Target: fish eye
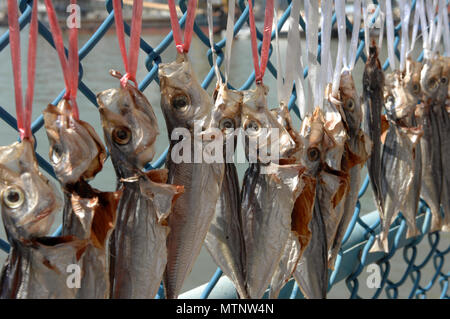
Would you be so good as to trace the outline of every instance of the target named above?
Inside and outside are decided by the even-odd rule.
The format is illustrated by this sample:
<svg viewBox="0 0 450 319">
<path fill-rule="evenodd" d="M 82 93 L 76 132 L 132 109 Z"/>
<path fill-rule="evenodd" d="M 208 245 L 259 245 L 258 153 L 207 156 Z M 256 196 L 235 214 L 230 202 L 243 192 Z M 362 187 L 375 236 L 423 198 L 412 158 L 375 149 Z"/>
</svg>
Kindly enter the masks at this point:
<svg viewBox="0 0 450 319">
<path fill-rule="evenodd" d="M 443 78 L 442 76 L 440 80 L 442 85 L 443 83 L 444 85 L 448 83 L 448 78 L 446 76 L 443 76 Z"/>
<path fill-rule="evenodd" d="M 51 161 L 55 164 L 57 164 L 61 161 L 62 157 L 63 150 L 59 144 L 56 144 L 52 146 L 51 151 L 50 157 Z"/>
<path fill-rule="evenodd" d="M 233 120 L 229 118 L 224 118 L 220 121 L 219 126 L 219 128 L 222 130 L 226 130 L 233 129 L 235 128 L 235 124 Z"/>
<path fill-rule="evenodd" d="M 345 105 L 346 108 L 351 111 L 354 109 L 354 104 L 355 106 L 354 100 L 350 98 L 351 99 L 348 99 Z"/>
<path fill-rule="evenodd" d="M 395 98 L 391 95 L 390 94 L 387 98 L 387 102 L 391 103 L 392 104 L 396 103 L 395 102 Z"/>
<path fill-rule="evenodd" d="M 311 147 L 313 148 L 309 148 L 307 152 L 308 159 L 311 161 L 317 161 L 319 159 L 320 155 L 320 150 L 316 147 Z"/>
<path fill-rule="evenodd" d="M 3 193 L 3 203 L 8 207 L 12 209 L 18 208 L 24 203 L 25 199 L 25 197 L 23 191 L 19 187 L 15 186 L 9 186 Z"/>
<path fill-rule="evenodd" d="M 415 83 L 412 88 L 413 93 L 418 94 L 420 91 L 420 87 L 418 83 Z"/>
<path fill-rule="evenodd" d="M 260 129 L 260 127 L 259 123 L 254 120 L 250 120 L 252 121 L 247 122 L 244 128 L 246 132 L 250 134 L 251 135 L 257 134 Z"/>
<path fill-rule="evenodd" d="M 131 139 L 131 131 L 126 127 L 122 126 L 114 129 L 112 135 L 114 142 L 120 145 L 123 145 L 128 144 Z"/>
<path fill-rule="evenodd" d="M 174 109 L 182 111 L 187 108 L 188 104 L 189 104 L 189 100 L 187 96 L 183 94 L 181 94 L 174 96 L 171 100 L 171 104 Z"/>
</svg>

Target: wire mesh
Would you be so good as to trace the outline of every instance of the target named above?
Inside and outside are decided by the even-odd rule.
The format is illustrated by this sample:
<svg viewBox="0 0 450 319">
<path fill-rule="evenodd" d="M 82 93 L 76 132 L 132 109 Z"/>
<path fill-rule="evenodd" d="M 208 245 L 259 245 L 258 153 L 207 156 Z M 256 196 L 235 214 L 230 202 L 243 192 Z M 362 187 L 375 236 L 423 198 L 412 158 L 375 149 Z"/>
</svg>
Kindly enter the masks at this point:
<svg viewBox="0 0 450 319">
<path fill-rule="evenodd" d="M 448 288 L 450 272 L 445 272 L 445 259 L 450 251 L 450 245 L 445 249 L 438 249 L 443 237 L 439 232 L 429 233 L 431 213 L 425 202 L 421 200 L 417 220 L 421 222 L 422 234 L 412 240 L 405 241 L 406 220 L 400 214 L 391 227 L 390 236 L 393 240 L 388 254 L 369 254 L 369 250 L 372 245 L 379 230 L 380 222 L 379 217 L 372 224 L 367 224 L 361 216 L 361 204 L 359 200 L 343 240 L 343 244 L 330 279 L 330 288 L 344 279 L 351 298 L 362 298 L 359 292 L 361 275 L 366 267 L 374 262 L 381 268 L 381 282 L 369 298 L 378 298 L 384 292 L 388 298 L 399 298 L 401 290 L 409 279 L 410 286 L 407 293 L 408 298 L 425 298 L 430 290 L 437 285 L 441 286 L 439 298 L 449 298 Z M 83 81 L 83 61 L 102 39 L 114 23 L 114 13 L 111 0 L 107 0 L 104 5 L 108 15 L 79 51 L 80 66 L 79 71 L 79 91 L 91 102 L 92 106 L 97 107 L 96 95 Z M 141 38 L 140 48 L 146 56 L 145 64 L 146 74 L 144 78 L 139 84 L 139 90 L 144 91 L 153 82 L 158 83 L 158 67 L 162 60 L 161 55 L 173 42 L 172 31 L 156 46 L 152 46 Z M 205 59 L 211 68 L 202 81 L 202 87 L 207 89 L 215 78 L 209 39 L 196 22 L 194 31 L 199 40 L 208 48 Z M 19 21 L 21 30 L 30 22 L 31 14 L 32 0 L 19 0 L 20 17 Z M 248 22 L 248 7 L 245 0 L 239 0 L 240 13 L 233 28 L 236 36 Z M 403 261 L 400 279 L 392 278 L 391 261 L 401 250 Z M 207 298 L 223 274 L 218 268 L 202 293 L 200 298 Z M 0 105 L 0 118 L 13 129 L 17 130 L 16 118 Z M 364 47 L 364 30 L 360 29 L 356 60 L 365 62 Z M 52 36 L 45 24 L 39 21 L 38 30 L 40 35 L 54 48 Z M 221 39 L 213 45 L 218 55 L 217 62 L 219 66 L 223 63 L 223 57 L 226 38 Z M 159 168 L 164 164 L 168 150 L 168 146 L 154 162 L 147 165 L 146 169 Z M 52 167 L 41 155 L 37 154 L 38 163 L 46 172 L 55 177 Z M 289 108 L 296 116 L 300 117 L 294 87 L 289 103 Z M 289 16 L 291 8 L 290 0 L 289 5 L 278 20 L 278 32 L 283 27 Z M 32 122 L 33 135 L 41 129 L 44 123 L 42 114 Z M 255 73 L 251 72 L 239 90 L 249 89 L 255 81 Z M 0 52 L 9 46 L 9 31 L 0 36 Z M 398 48 L 400 40 L 400 23 L 395 28 L 395 52 L 398 59 L 400 55 Z M 179 5 L 183 15 L 180 20 L 180 26 L 184 26 L 187 8 L 185 0 L 180 0 Z M 358 227 L 364 230 L 359 242 L 348 242 Z M 298 287 L 295 283 L 289 287 L 289 298 L 296 298 L 300 296 Z M 432 262 L 431 279 L 425 280 L 421 271 Z M 277 76 L 276 67 L 269 60 L 267 68 L 273 77 Z M 369 184 L 367 175 L 359 194 L 359 199 L 366 191 Z M 423 260 L 418 259 L 418 246 L 421 242 L 425 253 Z M 0 249 L 9 252 L 9 244 L 0 238 Z M 65 93 L 64 89 L 52 102 L 55 106 Z M 346 27 L 351 33 L 353 25 L 346 16 Z M 131 27 L 125 22 L 125 33 L 129 36 Z M 260 51 L 262 38 L 262 33 L 257 29 Z M 299 23 L 304 32 L 305 22 L 301 16 Z M 386 60 L 382 66 L 385 71 L 388 67 L 390 61 Z M 319 33 L 318 59 L 320 63 L 320 33 Z M 163 298 L 162 286 L 156 298 Z M 351 251 L 353 258 L 342 258 Z M 373 19 L 377 18 L 380 10 L 376 9 Z M 336 24 L 336 13 L 332 18 L 332 24 Z M 416 1 L 412 0 L 411 10 L 415 8 Z M 309 73 L 305 67 L 304 77 Z M 272 31 L 272 40 L 275 36 L 275 30 Z M 423 52 L 419 57 L 419 62 L 423 57 Z M 61 232 L 59 227 L 55 234 Z M 36 145 L 40 141 L 36 138 Z M 273 51 L 271 46 L 270 55 Z"/>
</svg>

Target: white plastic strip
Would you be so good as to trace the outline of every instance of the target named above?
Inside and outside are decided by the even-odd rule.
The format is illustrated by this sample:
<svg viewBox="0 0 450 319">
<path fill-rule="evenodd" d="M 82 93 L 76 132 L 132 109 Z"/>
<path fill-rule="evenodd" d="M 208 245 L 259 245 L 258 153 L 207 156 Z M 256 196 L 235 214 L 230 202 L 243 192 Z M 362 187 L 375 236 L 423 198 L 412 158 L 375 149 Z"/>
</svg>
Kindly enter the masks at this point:
<svg viewBox="0 0 450 319">
<path fill-rule="evenodd" d="M 235 21 L 234 23 L 235 13 L 235 0 L 228 0 L 228 13 L 226 31 L 226 38 L 225 55 L 224 59 L 225 67 L 225 81 L 226 85 L 228 83 L 228 79 L 230 67 L 231 57 L 232 45 L 234 34 L 234 29 Z"/>
<path fill-rule="evenodd" d="M 316 106 L 317 105 L 323 108 L 323 102 L 325 89 L 325 85 L 328 81 L 328 75 L 330 51 L 331 36 L 332 18 L 332 0 L 322 0 L 321 5 L 322 30 L 321 39 L 321 54 L 320 75 L 317 79 L 316 87 L 315 92 L 315 98 L 317 102 Z"/>
<path fill-rule="evenodd" d="M 301 55 L 300 46 L 299 20 L 300 12 L 300 0 L 293 0 L 289 20 L 288 18 L 289 27 L 287 39 L 287 48 L 285 58 L 286 63 L 285 74 L 285 80 L 282 89 L 280 98 L 287 104 L 292 92 L 294 82 L 294 78 L 302 77 L 303 73 L 300 69 L 299 61 L 301 61 L 297 58 Z"/>
<path fill-rule="evenodd" d="M 400 56 L 400 71 L 403 71 L 405 69 L 405 65 L 406 51 L 409 46 L 409 25 L 411 6 L 410 0 L 400 0 L 399 4 L 401 19 L 401 33 Z"/>
<path fill-rule="evenodd" d="M 346 57 L 345 52 L 346 54 L 346 45 L 347 39 L 346 35 L 345 14 L 345 0 L 335 0 L 335 10 L 337 19 L 338 35 L 338 50 L 337 55 L 332 84 L 332 90 L 333 96 L 337 96 L 337 93 L 339 88 L 341 71 L 342 71 L 342 65 L 347 65 Z"/>
<path fill-rule="evenodd" d="M 442 34 L 443 25 L 442 16 L 439 11 L 443 10 L 444 8 L 441 7 L 441 3 L 439 1 L 439 5 L 437 19 L 437 28 L 434 36 L 433 53 L 436 53 L 439 47 Z"/>
<path fill-rule="evenodd" d="M 394 26 L 392 10 L 391 0 L 386 0 L 386 24 L 387 38 L 388 54 L 389 64 L 392 71 L 396 70 L 395 69 L 395 61 L 394 40 L 395 42 L 394 35 Z"/>
<path fill-rule="evenodd" d="M 305 0 L 308 1 L 308 12 L 306 28 L 307 53 L 308 59 L 308 65 L 309 69 L 308 76 L 310 86 L 315 88 L 313 96 L 314 101 L 314 105 L 319 105 L 319 101 L 317 91 L 317 84 L 320 77 L 318 73 L 319 69 L 319 65 L 317 60 L 318 36 L 318 29 L 319 11 L 318 2 L 315 0 Z"/>
<path fill-rule="evenodd" d="M 439 5 L 441 9 L 439 11 L 442 16 L 442 23 L 444 43 L 444 48 L 445 50 L 444 55 L 448 57 L 449 55 L 450 57 L 450 29 L 448 15 L 448 9 L 446 5 L 446 0 L 440 0 L 440 5 Z"/>
<path fill-rule="evenodd" d="M 213 23 L 212 4 L 212 0 L 208 0 L 207 3 L 207 14 L 208 28 L 209 34 L 208 32 L 209 37 L 210 45 L 212 52 L 212 59 L 215 72 L 218 83 L 222 83 L 222 81 L 219 69 L 217 63 L 217 57 L 216 52 L 214 48 L 213 27 Z"/>
<path fill-rule="evenodd" d="M 279 45 L 278 19 L 279 0 L 275 0 L 274 3 L 274 24 L 273 29 L 275 29 L 275 52 L 277 68 L 277 80 L 276 78 L 277 86 L 277 92 L 278 102 L 281 103 L 282 99 L 281 94 L 282 96 L 284 74 L 283 67 L 281 61 L 281 55 Z M 287 65 L 287 61 L 285 61 L 286 63 Z"/>
<path fill-rule="evenodd" d="M 378 18 L 380 22 L 379 38 L 378 45 L 379 50 L 381 50 L 383 44 L 384 34 L 384 28 L 386 16 L 386 5 L 385 1 L 381 1 L 379 2 L 380 8 L 380 13 Z"/>
<path fill-rule="evenodd" d="M 429 32 L 428 43 L 427 49 L 431 50 L 432 46 L 432 44 L 436 30 L 436 25 L 434 21 L 436 8 L 437 2 L 437 0 L 429 0 L 425 2 L 429 28 Z"/>
<path fill-rule="evenodd" d="M 364 35 L 366 56 L 368 56 L 369 55 L 370 35 L 369 23 L 368 18 L 367 1 L 365 0 L 363 0 L 363 10 L 364 30 Z"/>
<path fill-rule="evenodd" d="M 361 0 L 355 0 L 353 6 L 353 27 L 350 47 L 349 50 L 348 67 L 351 71 L 352 70 L 355 64 L 356 57 L 356 53 L 358 48 L 358 42 L 361 20 Z"/>
<path fill-rule="evenodd" d="M 419 16 L 420 18 L 419 11 L 420 3 L 418 0 L 416 3 L 414 18 L 413 23 L 413 28 L 411 38 L 411 42 L 410 49 L 407 51 L 406 56 L 409 57 L 414 49 L 415 43 L 417 38 L 419 23 Z"/>
<path fill-rule="evenodd" d="M 426 17 L 425 12 L 425 7 L 424 0 L 417 0 L 417 3 L 420 3 L 419 7 L 416 8 L 419 10 L 420 23 L 421 25 L 421 31 L 423 39 L 424 59 L 428 59 L 430 54 L 430 50 L 428 44 L 428 26 Z"/>
</svg>

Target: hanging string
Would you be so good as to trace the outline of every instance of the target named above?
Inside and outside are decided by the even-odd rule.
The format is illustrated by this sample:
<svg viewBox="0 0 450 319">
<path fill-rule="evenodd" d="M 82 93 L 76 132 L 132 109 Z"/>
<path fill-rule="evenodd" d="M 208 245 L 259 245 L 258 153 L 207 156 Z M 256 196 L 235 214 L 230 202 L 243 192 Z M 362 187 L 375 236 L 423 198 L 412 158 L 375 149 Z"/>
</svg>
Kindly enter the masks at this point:
<svg viewBox="0 0 450 319">
<path fill-rule="evenodd" d="M 425 60 L 429 58 L 430 52 L 428 44 L 428 26 L 426 17 L 425 13 L 425 9 L 424 0 L 417 0 L 417 3 L 420 4 L 418 7 L 416 7 L 419 11 L 420 22 L 422 35 L 423 39 L 423 46 Z"/>
<path fill-rule="evenodd" d="M 448 17 L 448 10 L 446 6 L 446 0 L 440 0 L 440 4 L 439 6 L 443 9 L 439 10 L 439 11 L 442 17 L 442 21 L 443 29 L 444 40 L 445 56 L 450 56 L 450 29 Z"/>
<path fill-rule="evenodd" d="M 429 28 L 429 35 L 428 39 L 427 48 L 429 50 L 431 50 L 431 46 L 433 41 L 436 28 L 436 26 L 434 22 L 436 5 L 437 5 L 437 0 L 432 1 L 430 0 L 425 2 Z"/>
<path fill-rule="evenodd" d="M 336 0 L 335 4 L 335 8 L 338 26 L 338 51 L 336 60 L 336 64 L 333 78 L 332 87 L 332 93 L 334 97 L 336 97 L 339 89 L 342 64 L 345 65 L 347 64 L 345 55 L 346 49 L 346 43 L 347 39 L 346 35 L 345 16 L 345 0 Z"/>
<path fill-rule="evenodd" d="M 255 78 L 256 84 L 262 84 L 262 80 L 265 72 L 268 60 L 271 37 L 273 19 L 274 9 L 274 0 L 267 0 L 266 3 L 264 25 L 262 46 L 261 53 L 261 60 L 259 63 L 258 59 L 257 38 L 256 31 L 252 0 L 249 0 L 249 13 L 250 29 L 253 61 L 255 72 Z"/>
<path fill-rule="evenodd" d="M 222 83 L 222 79 L 220 73 L 219 68 L 217 64 L 217 55 L 214 47 L 213 30 L 213 21 L 212 4 L 212 0 L 207 0 L 207 10 L 208 32 L 211 50 L 212 52 L 212 57 L 213 65 L 215 72 L 217 80 L 220 84 Z"/>
<path fill-rule="evenodd" d="M 353 14 L 353 25 L 351 41 L 349 50 L 348 67 L 349 70 L 353 70 L 355 64 L 356 58 L 356 54 L 358 46 L 358 42 L 359 32 L 361 21 L 361 0 L 355 0 L 353 6 L 354 7 Z"/>
<path fill-rule="evenodd" d="M 313 87 L 315 88 L 313 95 L 313 101 L 314 105 L 319 105 L 318 102 L 316 88 L 317 78 L 319 75 L 319 65 L 316 57 L 318 45 L 318 27 L 319 13 L 318 2 L 314 0 L 308 0 L 304 3 L 307 3 L 307 16 L 306 31 L 307 53 L 307 64 L 309 68 L 308 73 L 309 84 L 311 88 L 311 92 Z M 309 108 L 313 107 L 313 105 L 310 106 L 308 105 Z"/>
<path fill-rule="evenodd" d="M 412 53 L 413 52 L 417 37 L 419 24 L 419 17 L 420 19 L 419 11 L 420 1 L 418 1 L 416 2 L 414 18 L 413 23 L 413 28 L 411 38 L 411 43 L 410 48 L 406 53 L 406 57 L 410 57 Z"/>
<path fill-rule="evenodd" d="M 78 88 L 78 67 L 79 63 L 78 52 L 78 29 L 75 27 L 70 28 L 69 33 L 69 53 L 67 58 L 65 54 L 62 33 L 58 21 L 55 10 L 51 1 L 52 0 L 44 0 L 46 7 L 50 26 L 55 46 L 61 65 L 64 79 L 66 92 L 65 93 L 64 99 L 71 101 L 73 115 L 75 119 L 79 119 L 79 113 L 76 99 Z M 76 4 L 76 0 L 71 0 L 71 4 Z"/>
<path fill-rule="evenodd" d="M 364 32 L 365 48 L 365 52 L 366 56 L 369 56 L 369 52 L 370 34 L 367 7 L 367 1 L 365 0 L 363 0 L 363 12 L 364 28 Z"/>
<path fill-rule="evenodd" d="M 234 35 L 234 28 L 235 22 L 234 24 L 235 12 L 235 0 L 228 0 L 228 12 L 226 32 L 226 36 L 225 57 L 225 84 L 229 83 L 228 82 L 228 79 L 230 67 L 231 57 L 232 44 Z"/>
<path fill-rule="evenodd" d="M 125 37 L 123 17 L 121 4 L 121 0 L 113 0 L 113 5 L 116 30 L 120 50 L 124 64 L 126 73 L 123 76 L 120 81 L 122 87 L 126 87 L 126 86 L 130 80 L 137 86 L 136 77 L 138 62 L 140 43 L 140 38 L 142 26 L 142 22 L 143 0 L 137 0 L 133 1 L 132 16 L 132 21 L 130 37 L 129 52 L 128 57 L 125 42 Z"/>
<path fill-rule="evenodd" d="M 383 42 L 384 36 L 384 29 L 386 14 L 386 5 L 385 1 L 380 1 L 379 3 L 380 7 L 380 11 L 379 18 L 380 24 L 379 37 L 378 46 L 379 50 L 381 50 Z"/>
<path fill-rule="evenodd" d="M 332 81 L 332 77 L 328 71 L 330 70 L 330 64 L 331 59 L 330 48 L 331 39 L 332 15 L 332 0 L 323 0 L 321 3 L 322 24 L 321 47 L 321 62 L 319 70 L 320 70 L 320 76 L 316 77 L 315 94 L 315 105 L 323 108 L 323 103 L 325 88 L 325 84 Z"/>
<path fill-rule="evenodd" d="M 392 7 L 391 0 L 386 0 L 386 21 L 387 35 L 388 57 L 389 61 L 389 65 L 392 71 L 394 71 L 396 67 L 395 66 L 395 61 L 394 40 L 395 42 L 394 35 L 394 29 L 393 20 Z"/>
<path fill-rule="evenodd" d="M 8 20 L 10 39 L 11 53 L 15 94 L 16 109 L 17 127 L 19 131 L 21 140 L 28 138 L 32 136 L 31 127 L 32 105 L 34 91 L 37 39 L 37 0 L 33 1 L 32 9 L 32 13 L 30 25 L 29 42 L 28 54 L 27 77 L 27 89 L 25 99 L 25 111 L 23 105 L 21 75 L 21 63 L 20 40 L 20 28 L 18 20 L 18 9 L 16 0 L 8 0 Z"/>
<path fill-rule="evenodd" d="M 437 26 L 436 31 L 434 35 L 433 53 L 436 53 L 440 43 L 440 39 L 442 35 L 442 21 L 442 15 L 438 12 L 444 10 L 444 9 L 440 4 L 437 10 L 438 13 L 437 18 Z"/>
<path fill-rule="evenodd" d="M 188 52 L 189 50 L 193 33 L 193 28 L 195 17 L 195 12 L 197 4 L 197 0 L 189 0 L 188 4 L 186 21 L 185 25 L 184 34 L 184 44 L 182 39 L 181 30 L 178 20 L 175 3 L 174 0 L 168 0 L 169 10 L 170 14 L 170 18 L 173 34 L 174 41 L 177 49 L 179 53 L 183 54 Z"/>
<path fill-rule="evenodd" d="M 275 23 L 276 44 L 275 48 L 277 59 L 277 92 L 279 104 L 284 103 L 287 105 L 288 100 L 292 92 L 294 82 L 294 78 L 300 78 L 300 73 L 303 68 L 299 65 L 300 59 L 297 58 L 301 54 L 300 47 L 299 19 L 300 13 L 300 0 L 292 0 L 290 15 L 287 21 L 288 26 L 289 26 L 287 38 L 287 46 L 285 58 L 285 72 L 283 69 L 281 58 L 281 54 L 279 46 L 278 21 L 277 14 L 279 1 L 275 1 L 276 6 L 275 15 Z M 302 86 L 301 82 L 296 85 Z"/>
<path fill-rule="evenodd" d="M 399 7 L 400 7 L 401 23 L 401 28 L 402 32 L 401 37 L 400 60 L 400 71 L 403 71 L 405 69 L 405 65 L 406 51 L 409 46 L 409 27 L 410 13 L 411 9 L 409 1 L 401 0 L 400 0 Z"/>
</svg>

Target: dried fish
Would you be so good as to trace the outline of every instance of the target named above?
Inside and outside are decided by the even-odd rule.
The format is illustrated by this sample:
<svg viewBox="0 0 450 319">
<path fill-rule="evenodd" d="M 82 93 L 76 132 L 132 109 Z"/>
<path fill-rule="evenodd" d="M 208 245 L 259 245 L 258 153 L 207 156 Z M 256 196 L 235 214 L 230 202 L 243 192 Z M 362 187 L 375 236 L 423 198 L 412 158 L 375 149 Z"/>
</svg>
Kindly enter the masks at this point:
<svg viewBox="0 0 450 319">
<path fill-rule="evenodd" d="M 193 71 L 190 63 L 186 55 L 179 54 L 175 62 L 159 65 L 159 76 L 161 87 L 161 105 L 170 137 L 174 137 L 182 129 L 187 130 L 189 134 L 184 143 L 188 145 L 188 150 L 179 149 L 177 143 L 180 141 L 171 139 L 169 154 L 166 164 L 169 171 L 168 183 L 184 186 L 185 192 L 178 199 L 168 220 L 170 231 L 167 242 L 168 254 L 168 260 L 164 278 L 165 289 L 167 298 L 173 299 L 178 297 L 184 281 L 190 272 L 199 253 L 214 215 L 219 197 L 224 173 L 224 165 L 220 163 L 207 163 L 203 161 L 195 162 L 196 146 L 203 146 L 201 130 L 208 131 L 212 125 L 211 116 L 214 103 L 209 95 L 200 85 Z M 200 128 L 198 133 L 193 131 L 196 125 Z M 182 157 L 180 161 L 174 162 L 174 157 Z M 177 150 L 183 154 L 176 154 Z"/>
<path fill-rule="evenodd" d="M 244 91 L 244 97 L 242 109 L 242 122 L 246 135 L 245 151 L 250 164 L 245 174 L 241 196 L 241 211 L 245 248 L 246 287 L 250 298 L 261 298 L 268 286 L 278 266 L 291 232 L 291 217 L 295 202 L 303 187 L 302 175 L 305 169 L 301 164 L 283 164 L 284 160 L 289 158 L 296 149 L 296 144 L 286 129 L 278 122 L 276 117 L 267 109 L 266 95 L 269 89 L 262 85 L 257 85 L 255 90 Z M 260 149 L 264 148 L 272 150 L 272 146 L 279 146 L 279 164 L 275 164 L 272 160 L 267 163 Z M 279 132 L 277 136 L 273 135 L 275 131 Z M 266 234 L 271 234 L 270 238 Z M 254 152 L 253 156 L 250 152 Z"/>
<path fill-rule="evenodd" d="M 235 129 L 239 128 L 241 124 L 241 116 L 240 111 L 243 97 L 241 92 L 233 90 L 227 88 L 226 84 L 220 83 L 215 92 L 215 104 L 213 109 L 212 118 L 215 123 L 212 124 L 213 127 L 219 127 L 225 138 L 224 145 L 224 175 L 219 198 L 216 207 L 215 214 L 205 239 L 205 244 L 209 252 L 216 263 L 224 273 L 234 284 L 238 293 L 240 298 L 248 298 L 245 286 L 245 267 L 244 262 L 245 250 L 243 238 L 242 222 L 240 208 L 240 189 L 238 176 L 235 164 L 233 162 L 233 157 L 226 158 L 234 154 L 237 138 L 235 134 Z"/>
<path fill-rule="evenodd" d="M 72 288 L 67 285 L 67 266 L 72 265 L 77 265 L 81 268 L 83 252 L 88 244 L 87 240 L 77 240 L 71 237 L 47 238 L 42 236 L 47 235 L 53 223 L 55 213 L 61 206 L 61 200 L 55 188 L 43 174 L 39 171 L 34 152 L 33 141 L 25 139 L 21 142 L 0 148 L 0 184 L 2 217 L 8 239 L 12 246 L 0 278 L 1 298 L 75 298 L 78 288 Z"/>
<path fill-rule="evenodd" d="M 156 117 L 151 106 L 146 98 L 136 87 L 129 85 L 115 89 L 110 89 L 99 93 L 97 97 L 105 138 L 118 179 L 118 186 L 123 192 L 118 205 L 116 227 L 112 235 L 110 247 L 110 270 L 111 298 L 153 298 L 158 291 L 163 275 L 167 258 L 166 240 L 169 230 L 167 219 L 171 212 L 173 203 L 182 190 L 179 186 L 166 184 L 167 176 L 167 170 L 151 170 L 146 174 L 142 172 L 143 167 L 154 157 L 154 143 L 159 132 Z M 112 75 L 121 78 L 120 74 L 112 72 Z"/>
<path fill-rule="evenodd" d="M 336 234 L 329 251 L 329 268 L 334 269 L 335 261 L 348 226 L 353 216 L 357 201 L 361 180 L 361 171 L 371 151 L 371 142 L 369 138 L 360 127 L 362 120 L 362 111 L 359 97 L 357 93 L 351 73 L 345 69 L 341 74 L 339 93 L 339 99 L 330 100 L 340 113 L 348 138 L 345 143 L 345 148 L 341 163 L 341 169 L 345 172 L 349 174 L 349 188 L 345 197 L 338 205 L 336 210 L 340 220 L 336 230 Z"/>
<path fill-rule="evenodd" d="M 378 49 L 373 42 L 369 49 L 370 53 L 366 63 L 363 75 L 363 130 L 370 138 L 373 144 L 371 154 L 367 161 L 368 172 L 377 208 L 382 216 L 383 210 L 384 205 L 381 190 L 381 135 L 382 131 L 381 122 L 381 114 L 383 106 L 383 102 L 384 76 L 378 56 Z"/>
<path fill-rule="evenodd" d="M 416 107 L 417 99 L 407 87 L 409 83 L 405 81 L 403 72 L 397 71 L 388 75 L 386 79 L 385 99 L 386 117 L 389 122 L 389 127 L 386 134 L 382 151 L 382 158 L 381 187 L 383 199 L 383 214 L 380 214 L 381 220 L 381 232 L 376 243 L 371 251 L 383 250 L 388 253 L 388 234 L 390 226 L 399 212 L 403 214 L 408 224 L 407 238 L 413 237 L 419 234 L 416 224 L 416 216 L 419 202 L 422 168 L 420 148 L 418 144 L 423 133 L 422 129 L 416 125 L 414 114 Z"/>
</svg>

